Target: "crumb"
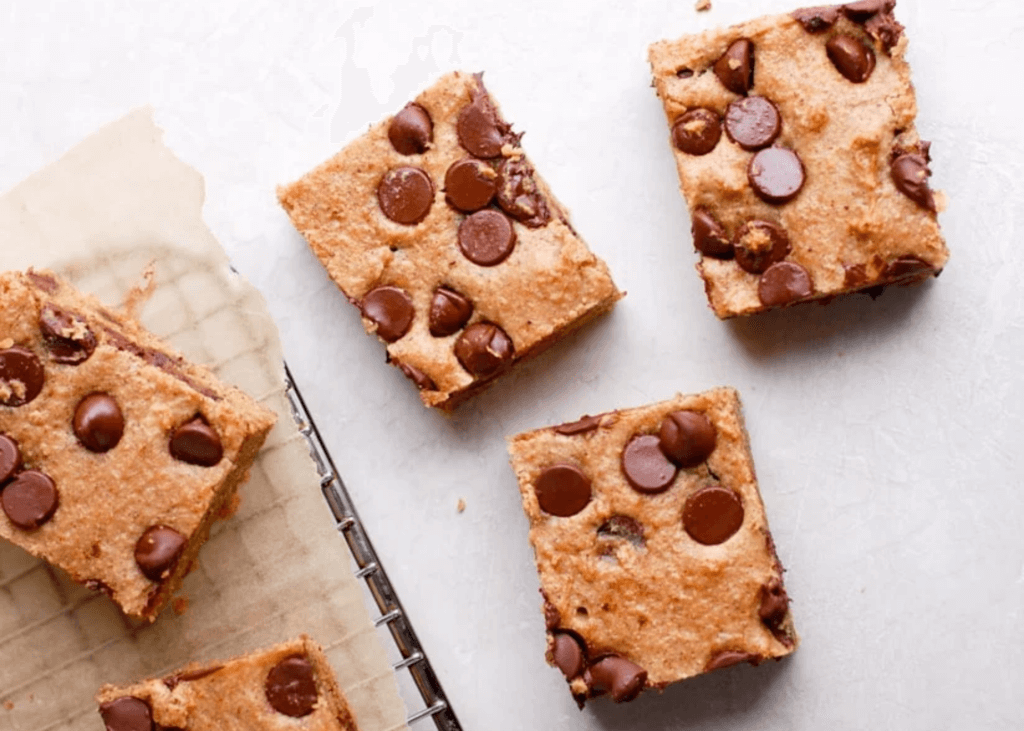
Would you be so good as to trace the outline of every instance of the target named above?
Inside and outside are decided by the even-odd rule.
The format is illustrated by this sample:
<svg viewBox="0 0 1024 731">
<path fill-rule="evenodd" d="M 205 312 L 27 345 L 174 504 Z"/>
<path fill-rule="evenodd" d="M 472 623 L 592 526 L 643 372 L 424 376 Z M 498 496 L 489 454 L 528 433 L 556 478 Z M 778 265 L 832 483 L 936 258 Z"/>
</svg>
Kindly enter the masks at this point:
<svg viewBox="0 0 1024 731">
<path fill-rule="evenodd" d="M 13 702 L 9 700 L 5 701 L 4 700 L 3 707 L 8 711 L 9 711 L 13 710 L 15 706 Z"/>
<path fill-rule="evenodd" d="M 459 498 L 456 506 L 457 512 L 461 514 L 465 510 L 466 506 L 465 499 Z"/>
<path fill-rule="evenodd" d="M 711 4 L 711 0 L 697 0 L 695 8 L 697 12 L 701 12 L 710 10 L 712 6 Z"/>
<path fill-rule="evenodd" d="M 176 616 L 180 616 L 187 611 L 189 604 L 189 599 L 186 597 L 177 597 L 172 602 L 172 608 Z"/>
</svg>

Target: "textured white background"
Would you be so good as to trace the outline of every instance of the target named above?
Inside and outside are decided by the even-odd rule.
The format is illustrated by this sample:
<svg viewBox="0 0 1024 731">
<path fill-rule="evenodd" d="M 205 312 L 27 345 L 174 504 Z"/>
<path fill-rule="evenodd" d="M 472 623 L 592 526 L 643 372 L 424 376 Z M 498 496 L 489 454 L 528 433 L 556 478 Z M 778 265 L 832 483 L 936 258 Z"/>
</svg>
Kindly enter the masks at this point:
<svg viewBox="0 0 1024 731">
<path fill-rule="evenodd" d="M 1020 729 L 1024 639 L 1024 458 L 1024 296 L 1019 282 L 1024 261 L 1019 47 L 1024 43 L 1024 6 L 1017 0 L 901 0 L 896 14 L 908 27 L 923 138 L 933 140 L 933 186 L 947 190 L 952 204 L 941 218 L 953 256 L 942 278 L 917 289 L 888 292 L 875 303 L 864 296 L 723 325 L 708 312 L 693 263 L 686 208 L 678 197 L 662 110 L 649 84 L 645 53 L 648 42 L 793 7 L 789 0 L 715 0 L 711 14 L 696 14 L 691 0 L 620 2 L 524 1 L 500 5 L 462 0 L 389 3 L 179 0 L 175 2 L 4 1 L 0 6 L 0 187 L 5 190 L 100 126 L 141 104 L 152 104 L 170 147 L 207 177 L 206 218 L 239 269 L 263 291 L 279 323 L 288 360 L 466 729 Z M 503 437 L 518 431 L 718 385 L 734 384 L 744 396 L 753 452 L 804 645 L 787 663 L 725 670 L 619 707 L 599 701 L 578 713 L 557 670 L 546 667 L 536 574 Z M 453 68 L 481 71 L 538 167 L 573 213 L 575 225 L 630 294 L 611 316 L 550 351 L 446 419 L 426 410 L 329 280 L 276 205 L 273 186 L 299 176 L 382 116 L 398 109 L 441 72 Z"/>
</svg>

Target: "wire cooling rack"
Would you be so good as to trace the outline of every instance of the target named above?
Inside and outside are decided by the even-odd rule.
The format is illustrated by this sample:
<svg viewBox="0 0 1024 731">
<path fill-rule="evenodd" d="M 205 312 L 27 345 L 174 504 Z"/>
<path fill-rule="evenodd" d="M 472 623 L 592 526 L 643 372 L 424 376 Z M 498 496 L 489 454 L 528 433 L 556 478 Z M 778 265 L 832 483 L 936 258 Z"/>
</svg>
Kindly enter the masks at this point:
<svg viewBox="0 0 1024 731">
<path fill-rule="evenodd" d="M 309 443 L 310 453 L 320 477 L 321 491 L 336 521 L 336 528 L 343 536 L 356 566 L 355 574 L 377 609 L 379 615 L 372 619 L 376 627 L 385 628 L 401 659 L 391 664 L 400 681 L 405 673 L 422 701 L 422 707 L 410 706 L 407 721 L 410 726 L 431 718 L 439 731 L 463 731 L 456 716 L 389 579 L 379 560 L 344 484 L 305 404 L 289 369 L 285 364 L 286 392 L 298 429 Z M 412 700 L 403 692 L 407 705 Z"/>
</svg>

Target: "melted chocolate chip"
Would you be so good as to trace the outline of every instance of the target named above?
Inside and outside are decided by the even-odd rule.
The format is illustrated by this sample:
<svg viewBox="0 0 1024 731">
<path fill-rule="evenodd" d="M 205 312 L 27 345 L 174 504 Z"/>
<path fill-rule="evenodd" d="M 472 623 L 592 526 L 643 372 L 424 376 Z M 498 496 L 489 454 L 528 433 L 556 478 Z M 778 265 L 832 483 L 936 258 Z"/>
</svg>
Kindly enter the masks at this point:
<svg viewBox="0 0 1024 731">
<path fill-rule="evenodd" d="M 755 193 L 764 201 L 773 204 L 782 204 L 794 199 L 804 185 L 805 173 L 801 160 L 795 151 L 779 147 L 772 147 L 760 151 L 753 157 L 748 165 L 748 179 Z"/>
<path fill-rule="evenodd" d="M 832 27 L 838 19 L 841 10 L 841 6 L 822 6 L 796 10 L 791 15 L 802 24 L 806 31 L 813 34 L 823 33 Z"/>
<path fill-rule="evenodd" d="M 788 612 L 789 604 L 788 596 L 780 580 L 773 579 L 761 587 L 760 602 L 758 615 L 761 621 L 776 635 L 780 634 L 782 624 Z"/>
<path fill-rule="evenodd" d="M 756 666 L 765 658 L 756 654 L 740 651 L 724 650 L 716 653 L 710 658 L 704 668 L 704 672 L 708 672 L 729 667 L 746 662 Z"/>
<path fill-rule="evenodd" d="M 101 704 L 100 713 L 107 731 L 154 731 L 154 724 L 150 707 L 147 702 L 135 697 L 126 696 Z"/>
<path fill-rule="evenodd" d="M 725 53 L 714 65 L 714 73 L 725 87 L 736 94 L 745 95 L 753 85 L 754 63 L 754 45 L 749 39 L 739 39 L 731 44 Z"/>
<path fill-rule="evenodd" d="M 774 263 L 783 260 L 789 253 L 791 248 L 788 236 L 782 227 L 769 221 L 754 220 L 745 224 L 737 231 L 734 243 L 735 256 L 737 263 L 743 270 L 753 274 L 761 274 Z"/>
<path fill-rule="evenodd" d="M 699 208 L 692 213 L 692 232 L 694 245 L 697 251 L 707 256 L 720 259 L 731 259 L 734 255 L 734 249 L 724 227 L 707 209 Z"/>
<path fill-rule="evenodd" d="M 623 515 L 613 515 L 598 528 L 597 533 L 599 538 L 610 539 L 619 539 L 629 541 L 636 549 L 643 549 L 646 545 L 643 525 L 633 518 Z"/>
<path fill-rule="evenodd" d="M 710 153 L 717 145 L 721 136 L 721 120 L 715 112 L 704 108 L 690 109 L 675 121 L 672 130 L 672 137 L 675 147 L 685 153 L 696 156 L 701 156 Z"/>
<path fill-rule="evenodd" d="M 865 30 L 874 38 L 880 42 L 887 53 L 889 53 L 897 45 L 903 34 L 904 26 L 898 22 L 892 14 L 891 7 L 885 12 L 879 12 L 864 23 Z"/>
<path fill-rule="evenodd" d="M 683 525 L 687 533 L 696 541 L 704 545 L 715 545 L 723 543 L 736 533 L 742 525 L 744 517 L 744 510 L 739 495 L 733 490 L 717 485 L 711 485 L 703 488 L 692 494 L 686 501 L 683 512 Z"/>
<path fill-rule="evenodd" d="M 124 417 L 115 399 L 106 393 L 94 393 L 85 397 L 76 408 L 72 422 L 73 430 L 81 444 L 88 450 L 98 453 L 107 452 L 118 444 L 123 434 L 124 426 Z"/>
<path fill-rule="evenodd" d="M 496 194 L 498 186 L 497 175 L 492 167 L 486 163 L 474 158 L 466 158 L 453 163 L 448 169 L 445 176 L 445 190 L 447 202 L 457 210 L 468 213 L 482 209 L 490 203 Z"/>
<path fill-rule="evenodd" d="M 768 146 L 777 138 L 781 130 L 781 117 L 776 106 L 763 96 L 751 96 L 733 101 L 727 108 L 725 119 L 725 127 L 728 137 L 734 142 L 747 151 L 755 151 Z"/>
<path fill-rule="evenodd" d="M 591 432 L 599 428 L 603 414 L 593 416 L 584 416 L 578 421 L 567 423 L 554 427 L 554 431 L 560 435 L 573 436 Z"/>
<path fill-rule="evenodd" d="M 677 78 L 684 79 L 692 78 L 694 75 L 694 71 L 689 68 L 681 68 L 676 71 Z"/>
<path fill-rule="evenodd" d="M 501 155 L 503 144 L 516 142 L 516 137 L 510 134 L 510 126 L 501 119 L 489 98 L 481 82 L 478 89 L 474 90 L 472 102 L 461 110 L 456 125 L 459 140 L 463 147 L 476 157 L 483 158 L 493 158 Z"/>
<path fill-rule="evenodd" d="M 0 434 L 0 486 L 7 482 L 21 466 L 21 457 L 20 450 L 16 441 L 12 438 L 4 434 Z"/>
<path fill-rule="evenodd" d="M 926 154 L 909 153 L 898 156 L 892 163 L 891 168 L 892 178 L 897 189 L 920 206 L 934 213 L 937 209 L 932 192 L 929 187 L 927 179 L 931 175 Z"/>
<path fill-rule="evenodd" d="M 433 337 L 447 337 L 461 330 L 469 320 L 474 310 L 472 302 L 461 294 L 451 289 L 444 287 L 440 287 L 434 292 L 429 313 L 429 331 Z"/>
<path fill-rule="evenodd" d="M 629 441 L 622 454 L 621 463 L 623 472 L 631 486 L 639 492 L 646 494 L 655 494 L 668 490 L 677 475 L 677 467 L 666 458 L 659 445 L 659 437 L 651 435 L 636 435 Z"/>
<path fill-rule="evenodd" d="M 905 283 L 901 280 L 910 280 L 915 281 L 922 279 L 931 274 L 935 274 L 935 269 L 928 263 L 915 256 L 904 256 L 889 262 L 881 273 L 883 279 L 897 283 Z"/>
<path fill-rule="evenodd" d="M 516 241 L 516 236 L 511 223 L 506 215 L 493 209 L 486 209 L 475 213 L 463 220 L 459 227 L 457 235 L 459 247 L 465 257 L 474 263 L 486 267 L 495 266 L 505 260 L 513 251 Z"/>
<path fill-rule="evenodd" d="M 223 455 L 223 448 L 218 434 L 206 421 L 201 415 L 196 417 L 177 428 L 172 434 L 169 445 L 170 452 L 174 458 L 187 463 L 202 466 L 213 466 L 220 462 Z"/>
<path fill-rule="evenodd" d="M 812 296 L 814 289 L 809 272 L 802 266 L 794 262 L 782 261 L 771 265 L 761 276 L 758 285 L 758 295 L 761 302 L 768 307 L 783 306 Z"/>
<path fill-rule="evenodd" d="M 372 290 L 364 297 L 360 307 L 362 315 L 377 325 L 377 335 L 387 342 L 395 342 L 406 334 L 410 328 L 416 311 L 408 294 L 398 287 L 390 286 L 381 286 Z"/>
<path fill-rule="evenodd" d="M 39 358 L 31 351 L 19 345 L 0 351 L 0 406 L 21 406 L 30 402 L 38 396 L 45 382 L 44 370 Z"/>
<path fill-rule="evenodd" d="M 397 114 L 393 117 L 389 125 L 388 134 L 389 139 L 395 150 L 404 155 L 413 155 L 425 152 L 432 141 L 433 124 L 429 113 L 420 105 L 413 103 L 409 103 Z"/>
<path fill-rule="evenodd" d="M 881 12 L 884 13 L 891 12 L 895 6 L 895 0 L 858 0 L 860 1 L 847 3 L 841 7 L 843 11 L 849 19 L 855 22 L 862 23 L 868 20 L 875 15 Z"/>
<path fill-rule="evenodd" d="M 563 673 L 568 681 L 576 677 L 583 672 L 585 665 L 585 652 L 579 641 L 573 635 L 563 632 L 554 633 L 551 653 L 551 657 L 554 663 Z"/>
<path fill-rule="evenodd" d="M 186 546 L 186 539 L 177 531 L 169 527 L 158 525 L 147 529 L 137 542 L 135 547 L 134 554 L 136 563 L 143 574 L 152 581 L 157 582 L 161 581 L 169 575 L 178 559 Z"/>
<path fill-rule="evenodd" d="M 48 303 L 42 310 L 39 320 L 40 331 L 53 360 L 62 364 L 77 365 L 87 360 L 93 353 L 97 344 L 95 335 L 81 316 Z"/>
<path fill-rule="evenodd" d="M 551 219 L 549 207 L 536 182 L 534 169 L 522 157 L 505 159 L 498 167 L 497 198 L 499 206 L 509 215 L 530 228 L 538 228 L 546 225 Z"/>
<path fill-rule="evenodd" d="M 162 681 L 167 688 L 173 691 L 181 682 L 191 682 L 205 678 L 217 672 L 224 667 L 221 665 L 215 665 L 210 667 L 186 672 L 173 675 L 166 677 Z"/>
<path fill-rule="evenodd" d="M 667 457 L 681 467 L 686 468 L 694 467 L 706 461 L 716 447 L 717 432 L 714 426 L 705 414 L 689 410 L 681 410 L 670 413 L 662 420 L 659 436 L 659 447 Z"/>
<path fill-rule="evenodd" d="M 457 359 L 466 371 L 477 377 L 486 377 L 496 374 L 504 367 L 511 363 L 514 357 L 514 346 L 508 335 L 497 325 L 487 322 L 478 322 L 465 329 L 455 342 L 454 351 Z"/>
<path fill-rule="evenodd" d="M 58 507 L 59 495 L 53 480 L 47 475 L 35 470 L 27 470 L 19 473 L 0 491 L 0 501 L 3 511 L 14 525 L 24 530 L 33 530 L 48 522 L 53 516 Z"/>
<path fill-rule="evenodd" d="M 313 711 L 318 699 L 318 690 L 312 665 L 306 657 L 296 655 L 284 659 L 270 670 L 265 685 L 265 694 L 270 705 L 281 714 L 297 718 L 307 716 Z"/>
<path fill-rule="evenodd" d="M 634 700 L 643 689 L 647 679 L 647 671 L 638 665 L 622 657 L 615 655 L 609 655 L 595 662 L 587 669 L 586 674 L 591 689 L 596 692 L 609 692 L 614 702 L 624 702 Z"/>
<path fill-rule="evenodd" d="M 418 167 L 400 167 L 386 172 L 378 185 L 377 194 L 380 207 L 385 216 L 391 220 L 404 225 L 414 225 L 426 218 L 434 199 L 434 186 L 428 174 Z"/>
<path fill-rule="evenodd" d="M 48 273 L 40 272 L 29 269 L 26 273 L 28 277 L 36 287 L 49 294 L 54 294 L 59 288 L 59 284 L 56 278 Z"/>
<path fill-rule="evenodd" d="M 836 34 L 826 44 L 826 51 L 830 60 L 835 67 L 845 78 L 854 83 L 862 83 L 867 81 L 875 67 L 876 61 L 874 51 L 866 46 L 855 37 L 844 34 Z"/>
<path fill-rule="evenodd" d="M 868 283 L 868 279 L 866 269 L 866 265 L 861 263 L 850 265 L 844 265 L 844 288 L 851 289 L 858 288 Z"/>
<path fill-rule="evenodd" d="M 591 480 L 578 468 L 572 465 L 563 463 L 546 467 L 536 479 L 534 489 L 540 508 L 548 514 L 563 517 L 567 517 L 578 514 L 588 505 L 591 499 Z"/>
<path fill-rule="evenodd" d="M 436 391 L 437 387 L 433 380 L 422 371 L 415 367 L 398 361 L 397 365 L 406 377 L 413 381 L 419 391 Z"/>
</svg>

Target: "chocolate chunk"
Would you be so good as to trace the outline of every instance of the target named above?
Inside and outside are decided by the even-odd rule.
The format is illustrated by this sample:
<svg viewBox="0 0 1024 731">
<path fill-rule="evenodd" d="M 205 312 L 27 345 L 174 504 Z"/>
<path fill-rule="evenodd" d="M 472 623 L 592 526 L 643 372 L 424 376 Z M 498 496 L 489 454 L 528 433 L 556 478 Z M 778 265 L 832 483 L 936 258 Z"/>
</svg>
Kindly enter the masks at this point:
<svg viewBox="0 0 1024 731">
<path fill-rule="evenodd" d="M 315 680 L 313 666 L 306 657 L 296 655 L 284 659 L 270 670 L 265 685 L 265 694 L 271 706 L 281 714 L 296 718 L 308 715 L 313 711 L 318 699 L 318 689 Z"/>
<path fill-rule="evenodd" d="M 935 213 L 937 209 L 932 192 L 927 181 L 931 174 L 928 164 L 927 154 L 909 153 L 898 156 L 891 164 L 891 175 L 897 189 L 920 206 Z"/>
<path fill-rule="evenodd" d="M 563 673 L 568 681 L 581 674 L 585 666 L 585 653 L 580 643 L 573 635 L 562 632 L 553 633 L 553 641 L 551 655 L 553 662 Z"/>
<path fill-rule="evenodd" d="M 739 651 L 726 650 L 718 652 L 711 657 L 704 668 L 704 672 L 708 672 L 733 666 L 744 662 L 748 662 L 753 665 L 757 665 L 765 658 L 756 654 Z"/>
<path fill-rule="evenodd" d="M 751 96 L 733 101 L 727 108 L 725 119 L 725 127 L 727 134 L 731 140 L 747 151 L 755 151 L 768 146 L 777 138 L 781 130 L 781 117 L 776 107 L 770 100 L 760 96 Z"/>
<path fill-rule="evenodd" d="M 681 467 L 686 468 L 694 467 L 706 461 L 716 447 L 717 432 L 714 426 L 705 414 L 689 410 L 681 410 L 670 413 L 662 420 L 659 436 L 659 446 L 667 457 Z"/>
<path fill-rule="evenodd" d="M 898 22 L 892 14 L 891 11 L 879 12 L 864 23 L 865 30 L 882 44 L 887 54 L 897 45 L 903 34 L 904 26 Z"/>
<path fill-rule="evenodd" d="M 172 675 L 164 678 L 162 682 L 168 689 L 173 691 L 181 682 L 190 682 L 202 679 L 211 675 L 222 669 L 223 665 L 215 665 L 210 667 Z"/>
<path fill-rule="evenodd" d="M 7 482 L 21 466 L 21 456 L 19 447 L 14 439 L 4 434 L 0 434 L 0 486 Z"/>
<path fill-rule="evenodd" d="M 692 494 L 686 501 L 683 512 L 683 525 L 688 534 L 696 541 L 704 545 L 716 545 L 724 542 L 737 532 L 743 523 L 744 511 L 739 495 L 733 490 L 717 485 L 711 485 L 703 488 Z"/>
<path fill-rule="evenodd" d="M 44 473 L 34 470 L 27 470 L 20 473 L 2 489 L 0 500 L 4 512 L 14 525 L 24 530 L 34 530 L 50 520 L 58 507 L 59 497 L 57 489 L 52 479 Z"/>
<path fill-rule="evenodd" d="M 774 263 L 782 260 L 788 255 L 791 249 L 788 236 L 782 227 L 769 221 L 755 220 L 745 224 L 737 231 L 734 243 L 736 261 L 743 270 L 753 274 L 761 274 Z"/>
<path fill-rule="evenodd" d="M 849 265 L 844 265 L 844 288 L 853 289 L 860 287 L 868 283 L 868 279 L 866 271 L 866 265 L 862 263 Z"/>
<path fill-rule="evenodd" d="M 622 454 L 621 463 L 623 472 L 631 486 L 639 492 L 646 494 L 655 494 L 667 490 L 675 479 L 677 472 L 676 466 L 669 461 L 659 446 L 660 441 L 658 437 L 653 435 L 636 435 L 629 441 Z"/>
<path fill-rule="evenodd" d="M 756 194 L 764 201 L 773 204 L 783 204 L 793 199 L 800 192 L 805 180 L 804 168 L 797 153 L 789 149 L 778 147 L 772 147 L 760 151 L 751 160 L 748 166 L 748 179 Z"/>
<path fill-rule="evenodd" d="M 739 39 L 731 44 L 723 56 L 719 58 L 714 65 L 714 73 L 725 87 L 736 94 L 745 95 L 753 85 L 754 63 L 754 45 L 749 39 Z"/>
<path fill-rule="evenodd" d="M 522 157 L 505 159 L 498 167 L 497 201 L 500 207 L 509 215 L 530 228 L 538 228 L 544 226 L 550 221 L 551 215 L 548 205 L 535 180 L 535 171 Z"/>
<path fill-rule="evenodd" d="M 774 578 L 761 587 L 759 613 L 759 618 L 774 634 L 778 635 L 782 624 L 788 612 L 789 602 L 788 596 L 780 580 Z"/>
<path fill-rule="evenodd" d="M 387 342 L 395 342 L 406 334 L 410 328 L 416 311 L 408 294 L 398 287 L 390 286 L 381 286 L 372 290 L 363 298 L 360 308 L 363 315 L 377 325 L 377 335 Z"/>
<path fill-rule="evenodd" d="M 563 517 L 572 516 L 582 511 L 591 501 L 591 480 L 578 468 L 570 464 L 563 463 L 546 467 L 536 479 L 534 489 L 540 508 L 548 514 Z"/>
<path fill-rule="evenodd" d="M 507 216 L 500 212 L 492 209 L 486 209 L 475 213 L 463 220 L 459 227 L 457 236 L 460 249 L 466 258 L 481 266 L 494 266 L 505 260 L 512 252 L 516 242 L 516 236 L 512 225 Z"/>
<path fill-rule="evenodd" d="M 758 294 L 761 301 L 766 307 L 782 306 L 812 296 L 814 289 L 809 272 L 802 266 L 794 262 L 784 261 L 773 264 L 761 275 L 758 285 Z"/>
<path fill-rule="evenodd" d="M 623 515 L 613 515 L 598 528 L 597 533 L 599 538 L 612 539 L 620 539 L 628 541 L 637 549 L 643 549 L 646 545 L 643 525 L 633 518 Z"/>
<path fill-rule="evenodd" d="M 100 713 L 107 731 L 154 731 L 154 724 L 150 707 L 147 702 L 135 697 L 126 696 L 101 704 Z"/>
<path fill-rule="evenodd" d="M 474 92 L 472 102 L 461 110 L 456 124 L 458 137 L 462 146 L 472 154 L 480 158 L 493 158 L 501 155 L 503 145 L 517 143 L 516 137 L 510 134 L 510 126 L 501 119 L 481 84 Z"/>
<path fill-rule="evenodd" d="M 706 209 L 698 208 L 692 213 L 692 232 L 694 245 L 697 251 L 707 256 L 720 259 L 731 259 L 734 255 L 733 244 L 729 240 L 726 230 Z"/>
<path fill-rule="evenodd" d="M 837 20 L 841 11 L 841 6 L 822 6 L 796 10 L 791 15 L 802 24 L 806 31 L 813 34 L 823 33 L 832 27 Z"/>
<path fill-rule="evenodd" d="M 845 78 L 854 83 L 862 83 L 867 81 L 875 67 L 876 61 L 873 49 L 867 47 L 855 37 L 844 34 L 836 34 L 826 44 L 826 51 L 830 60 L 836 68 Z"/>
<path fill-rule="evenodd" d="M 609 655 L 592 664 L 586 671 L 586 677 L 592 690 L 598 692 L 609 692 L 614 702 L 623 702 L 630 701 L 637 697 L 645 685 L 647 678 L 647 671 L 638 665 L 620 656 L 614 655 Z"/>
<path fill-rule="evenodd" d="M 455 209 L 468 213 L 481 209 L 488 205 L 496 194 L 498 185 L 496 172 L 489 164 L 473 158 L 465 158 L 454 163 L 448 168 L 445 178 L 446 201 Z"/>
<path fill-rule="evenodd" d="M 87 360 L 93 353 L 97 344 L 95 335 L 81 316 L 48 303 L 42 310 L 39 320 L 40 331 L 53 360 L 62 364 L 77 365 Z"/>
<path fill-rule="evenodd" d="M 124 417 L 115 399 L 106 393 L 94 393 L 85 397 L 76 408 L 72 422 L 73 430 L 82 445 L 90 451 L 100 453 L 107 452 L 118 444 L 123 434 L 124 426 Z"/>
<path fill-rule="evenodd" d="M 429 175 L 418 167 L 400 167 L 386 172 L 378 185 L 377 194 L 380 207 L 386 217 L 400 224 L 411 225 L 419 223 L 427 216 L 434 198 L 434 187 Z"/>
<path fill-rule="evenodd" d="M 935 269 L 928 263 L 914 256 L 904 256 L 889 262 L 885 267 L 881 275 L 883 279 L 897 283 L 904 283 L 900 280 L 910 280 L 915 281 L 935 273 Z"/>
<path fill-rule="evenodd" d="M 413 103 L 409 103 L 397 114 L 393 117 L 389 125 L 388 134 L 389 139 L 395 150 L 404 155 L 413 155 L 425 152 L 432 141 L 433 124 L 429 113 L 420 105 Z"/>
<path fill-rule="evenodd" d="M 593 416 L 584 416 L 578 421 L 563 424 L 553 428 L 556 433 L 567 436 L 574 436 L 590 432 L 596 430 L 600 425 L 603 414 Z"/>
<path fill-rule="evenodd" d="M 438 287 L 434 293 L 429 313 L 429 331 L 433 337 L 444 337 L 452 335 L 464 327 L 472 315 L 474 308 L 472 302 L 458 292 L 445 287 Z"/>
<path fill-rule="evenodd" d="M 675 147 L 685 153 L 696 156 L 701 156 L 710 153 L 717 145 L 721 136 L 721 120 L 715 112 L 704 108 L 696 108 L 688 111 L 676 120 L 672 129 L 672 136 Z"/>
<path fill-rule="evenodd" d="M 406 377 L 413 381 L 420 391 L 431 391 L 438 390 L 433 380 L 422 371 L 415 367 L 398 361 L 397 365 Z"/>
<path fill-rule="evenodd" d="M 478 322 L 465 329 L 455 342 L 454 351 L 457 359 L 466 371 L 477 377 L 486 377 L 497 374 L 502 368 L 510 364 L 514 357 L 514 346 L 508 335 L 497 325 L 487 322 Z"/>
<path fill-rule="evenodd" d="M 171 437 L 169 446 L 170 452 L 174 458 L 191 464 L 203 466 L 213 466 L 220 462 L 223 452 L 221 441 L 217 433 L 206 421 L 202 416 L 197 416 L 180 426 L 174 431 Z"/>
<path fill-rule="evenodd" d="M 56 278 L 47 273 L 39 272 L 29 269 L 26 274 L 35 286 L 48 294 L 54 294 L 59 288 L 59 284 Z"/>
<path fill-rule="evenodd" d="M 158 525 L 148 528 L 136 543 L 134 554 L 136 563 L 143 574 L 152 581 L 157 582 L 161 581 L 168 576 L 186 546 L 186 539 L 177 531 L 169 527 Z"/>
<path fill-rule="evenodd" d="M 44 369 L 38 357 L 25 347 L 15 346 L 0 351 L 0 405 L 16 407 L 29 403 L 38 396 L 45 382 Z"/>
</svg>

